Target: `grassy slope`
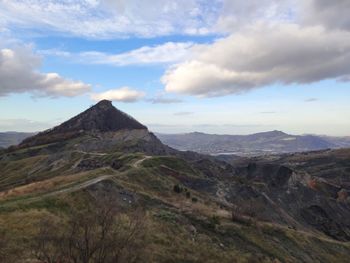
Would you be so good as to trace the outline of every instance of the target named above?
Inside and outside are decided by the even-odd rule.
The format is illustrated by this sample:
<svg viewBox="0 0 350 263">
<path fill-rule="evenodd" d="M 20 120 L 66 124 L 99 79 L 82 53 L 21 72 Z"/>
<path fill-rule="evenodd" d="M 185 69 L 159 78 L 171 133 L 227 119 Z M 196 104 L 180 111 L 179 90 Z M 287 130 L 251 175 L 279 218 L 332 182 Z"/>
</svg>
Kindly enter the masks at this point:
<svg viewBox="0 0 350 263">
<path fill-rule="evenodd" d="M 0 187 L 12 187 L 0 193 L 0 229 L 6 229 L 11 239 L 10 249 L 14 251 L 19 249 L 30 258 L 27 248 L 36 229 L 34 227 L 42 216 L 63 217 L 71 205 L 84 205 L 87 196 L 93 196 L 95 190 L 83 184 L 102 176 L 109 175 L 104 181 L 119 189 L 123 189 L 135 194 L 137 200 L 134 205 L 146 207 L 150 223 L 149 239 L 150 262 L 289 262 L 347 262 L 350 249 L 349 244 L 337 242 L 322 236 L 301 232 L 275 225 L 260 223 L 249 225 L 234 223 L 230 220 L 230 211 L 224 208 L 207 194 L 188 189 L 191 198 L 186 197 L 186 191 L 179 193 L 173 192 L 173 185 L 182 183 L 178 180 L 179 176 L 202 177 L 200 173 L 192 169 L 185 161 L 171 157 L 155 157 L 145 160 L 140 166 L 134 167 L 135 161 L 143 158 L 142 154 L 134 154 L 124 155 L 120 153 L 107 154 L 93 157 L 106 161 L 117 159 L 123 162 L 123 168 L 117 171 L 110 168 L 103 168 L 78 172 L 71 168 L 80 159 L 92 156 L 84 153 L 72 153 L 71 158 L 48 169 L 31 173 L 37 179 L 29 184 L 23 181 L 23 177 L 32 169 L 47 161 L 48 156 L 44 154 L 33 156 L 27 153 L 21 153 L 22 157 L 17 160 L 1 160 Z M 196 197 L 197 202 L 192 202 L 191 197 Z M 161 169 L 165 167 L 169 170 Z"/>
</svg>

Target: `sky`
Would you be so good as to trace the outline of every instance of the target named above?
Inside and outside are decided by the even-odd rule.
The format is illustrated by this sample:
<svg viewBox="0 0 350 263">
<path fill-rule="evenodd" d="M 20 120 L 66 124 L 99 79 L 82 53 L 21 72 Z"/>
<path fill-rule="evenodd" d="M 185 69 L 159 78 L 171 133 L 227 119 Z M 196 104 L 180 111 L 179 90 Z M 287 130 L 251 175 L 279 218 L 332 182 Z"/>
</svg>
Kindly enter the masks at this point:
<svg viewBox="0 0 350 263">
<path fill-rule="evenodd" d="M 317 134 L 337 136 L 350 136 L 350 15 L 350 0 L 246 0 L 44 0 L 0 0 L 0 131 L 40 131 L 59 124 L 84 110 L 102 99 L 112 100 L 114 106 L 128 113 L 147 126 L 151 131 L 164 133 L 203 132 L 221 134 L 247 134 L 272 130 L 279 130 L 293 134 Z"/>
</svg>

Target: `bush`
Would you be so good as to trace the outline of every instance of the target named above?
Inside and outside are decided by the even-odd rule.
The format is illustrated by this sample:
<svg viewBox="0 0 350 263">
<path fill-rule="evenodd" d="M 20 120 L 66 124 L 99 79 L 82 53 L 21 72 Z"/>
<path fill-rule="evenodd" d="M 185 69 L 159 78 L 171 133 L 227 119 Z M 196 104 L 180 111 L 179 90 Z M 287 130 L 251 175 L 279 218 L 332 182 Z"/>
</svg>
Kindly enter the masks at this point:
<svg viewBox="0 0 350 263">
<path fill-rule="evenodd" d="M 146 224 L 144 211 L 138 211 L 128 214 L 122 214 L 113 203 L 102 204 L 98 207 L 89 207 L 86 209 L 73 211 L 69 216 L 67 223 L 61 222 L 54 222 L 45 218 L 40 222 L 37 236 L 35 237 L 32 249 L 35 257 L 41 262 L 57 262 L 78 263 L 101 262 L 109 263 L 116 262 L 142 262 L 144 248 L 145 232 Z"/>
<path fill-rule="evenodd" d="M 179 193 L 180 193 L 184 190 L 183 189 L 179 184 L 176 184 L 176 186 L 175 184 L 173 188 L 174 192 Z"/>
<path fill-rule="evenodd" d="M 220 225 L 220 221 L 218 216 L 215 215 L 211 217 L 211 220 L 210 220 L 213 225 Z"/>
<path fill-rule="evenodd" d="M 220 225 L 220 221 L 218 216 L 214 215 L 210 218 L 209 217 L 209 221 L 206 225 L 207 228 L 213 230 L 215 230 L 218 224 L 219 225 Z"/>
<path fill-rule="evenodd" d="M 195 203 L 199 200 L 195 197 L 192 197 L 192 202 Z"/>
</svg>

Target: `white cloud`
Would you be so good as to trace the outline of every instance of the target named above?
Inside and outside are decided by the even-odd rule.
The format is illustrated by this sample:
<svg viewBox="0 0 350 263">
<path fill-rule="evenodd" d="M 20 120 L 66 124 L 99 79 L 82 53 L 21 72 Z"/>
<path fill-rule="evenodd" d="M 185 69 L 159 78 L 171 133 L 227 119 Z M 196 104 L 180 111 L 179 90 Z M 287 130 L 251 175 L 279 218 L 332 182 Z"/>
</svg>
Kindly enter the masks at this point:
<svg viewBox="0 0 350 263">
<path fill-rule="evenodd" d="M 343 76 L 337 80 L 340 82 L 350 82 L 350 74 L 348 75 Z"/>
<path fill-rule="evenodd" d="M 222 6 L 219 12 L 216 24 L 215 23 L 214 30 L 229 32 L 233 32 L 244 27 L 252 25 L 260 22 L 272 24 L 281 23 L 297 23 L 301 25 L 321 25 L 329 29 L 337 29 L 350 30 L 350 15 L 349 17 L 350 4 L 350 0 L 286 0 L 251 0 L 247 1 L 231 0 L 222 0 Z"/>
<path fill-rule="evenodd" d="M 99 1 L 87 0 L 64 0 L 60 1 L 52 0 L 33 0 L 29 1 L 17 0 L 2 0 L 0 3 L 0 20 L 1 24 L 14 28 L 23 28 L 47 32 L 51 31 L 60 33 L 93 38 L 104 38 L 123 37 L 132 35 L 136 36 L 147 37 L 181 33 L 187 32 L 197 34 L 208 33 L 207 29 L 213 22 L 215 10 L 210 10 L 218 4 L 209 3 L 199 0 L 180 0 L 174 1 L 154 0 L 150 1 L 138 0 L 103 0 Z"/>
<path fill-rule="evenodd" d="M 231 0 L 222 0 L 222 6 L 219 12 L 218 18 L 214 26 L 214 30 L 228 32 L 233 32 L 244 27 L 261 22 L 270 23 L 275 23 L 295 21 L 293 14 L 295 7 L 293 4 L 296 0 L 281 0 L 277 1 L 271 0 L 251 0 L 247 1 Z"/>
<path fill-rule="evenodd" d="M 73 59 L 82 63 L 97 64 L 112 65 L 116 66 L 137 65 L 148 64 L 171 63 L 182 61 L 190 56 L 190 52 L 189 50 L 193 45 L 193 43 L 184 43 L 168 42 L 161 45 L 153 46 L 146 46 L 133 50 L 123 53 L 113 55 L 100 52 L 83 52 L 77 55 L 72 54 Z M 61 52 L 55 51 L 53 55 L 60 55 L 67 56 L 67 52 Z"/>
<path fill-rule="evenodd" d="M 176 98 L 164 97 L 166 96 L 161 95 L 159 96 L 157 96 L 153 98 L 146 100 L 152 103 L 153 104 L 170 104 L 179 103 L 183 102 L 183 100 Z"/>
<path fill-rule="evenodd" d="M 233 32 L 258 22 L 270 23 L 291 22 L 316 25 L 323 25 L 329 28 L 335 28 L 350 29 L 349 6 L 349 0 L 253 0 L 246 1 L 236 0 L 175 0 L 171 1 L 157 0 L 58 0 L 32 0 L 28 1 L 20 0 L 0 0 L 0 30 L 14 29 L 18 28 L 44 34 L 55 33 L 72 35 L 90 38 L 110 38 L 136 36 L 141 37 L 151 37 L 175 34 L 203 35 L 221 32 Z"/>
<path fill-rule="evenodd" d="M 350 8 L 350 0 L 331 0 L 333 1 L 325 0 L 299 0 L 299 10 L 302 22 L 307 24 L 318 25 L 322 25 L 330 29 L 337 29 L 350 30 L 350 14 L 349 16 Z"/>
<path fill-rule="evenodd" d="M 38 71 L 41 65 L 41 57 L 33 53 L 29 47 L 9 49 L 0 49 L 0 96 L 5 96 L 12 93 L 19 93 L 28 92 L 38 96 L 47 96 L 51 97 L 62 96 L 71 97 L 80 95 L 87 92 L 91 89 L 91 86 L 82 82 L 66 79 L 56 73 L 42 73 Z"/>
<path fill-rule="evenodd" d="M 135 102 L 141 99 L 145 96 L 145 93 L 137 90 L 132 89 L 128 87 L 120 87 L 122 88 L 109 90 L 101 93 L 95 93 L 91 95 L 91 98 L 96 101 L 104 100 L 105 99 L 113 101 L 130 102 Z"/>
<path fill-rule="evenodd" d="M 283 24 L 274 26 L 258 25 L 250 29 L 219 40 L 209 45 L 198 45 L 193 48 L 194 59 L 173 66 L 162 76 L 162 81 L 165 85 L 166 91 L 207 97 L 224 95 L 243 92 L 256 88 L 277 83 L 286 84 L 296 83 L 301 84 L 310 83 L 332 78 L 340 78 L 350 73 L 350 32 L 344 31 L 328 31 L 321 27 L 303 27 L 293 24 Z"/>
<path fill-rule="evenodd" d="M 314 102 L 320 100 L 317 98 L 308 98 L 303 101 L 307 102 Z"/>
<path fill-rule="evenodd" d="M 194 112 L 183 111 L 181 112 L 175 112 L 174 115 L 177 116 L 186 116 L 194 114 Z"/>
</svg>

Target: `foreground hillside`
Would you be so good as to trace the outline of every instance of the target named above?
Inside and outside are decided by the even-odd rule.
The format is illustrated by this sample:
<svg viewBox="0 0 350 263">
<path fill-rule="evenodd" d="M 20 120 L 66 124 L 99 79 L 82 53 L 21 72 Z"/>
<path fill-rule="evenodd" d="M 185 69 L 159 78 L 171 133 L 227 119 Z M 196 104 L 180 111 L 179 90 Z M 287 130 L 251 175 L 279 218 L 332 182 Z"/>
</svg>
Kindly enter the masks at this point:
<svg viewBox="0 0 350 263">
<path fill-rule="evenodd" d="M 3 238 L 0 242 L 0 262 L 227 262 L 347 262 L 350 249 L 348 184 L 350 151 L 330 152 L 319 157 L 323 160 L 331 160 L 326 168 L 312 158 L 254 159 L 217 160 L 211 157 L 188 152 L 179 152 L 164 145 L 144 126 L 128 116 L 114 109 L 109 102 L 103 101 L 80 115 L 55 128 L 28 139 L 18 146 L 3 151 L 0 156 L 0 232 Z M 336 196 L 322 184 L 321 178 L 344 179 Z M 337 184 L 329 179 L 326 187 Z M 315 180 L 319 170 L 323 173 Z"/>
</svg>

